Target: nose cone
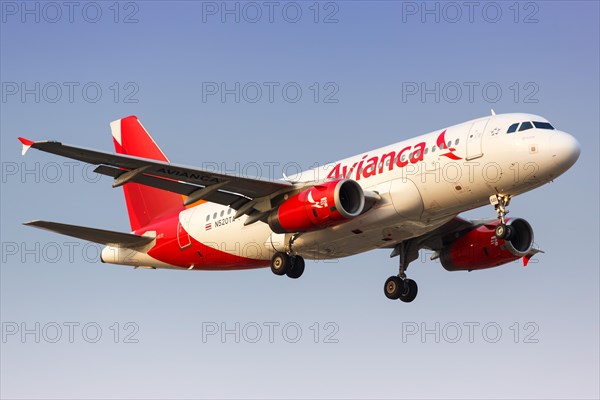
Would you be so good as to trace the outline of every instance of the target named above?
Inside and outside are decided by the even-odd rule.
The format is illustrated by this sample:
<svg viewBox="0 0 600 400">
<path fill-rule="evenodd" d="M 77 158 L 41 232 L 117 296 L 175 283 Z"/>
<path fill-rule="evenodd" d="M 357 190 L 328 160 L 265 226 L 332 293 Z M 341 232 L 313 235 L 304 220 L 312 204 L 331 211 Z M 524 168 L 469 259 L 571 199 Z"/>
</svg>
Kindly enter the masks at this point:
<svg viewBox="0 0 600 400">
<path fill-rule="evenodd" d="M 557 169 L 558 174 L 561 174 L 569 169 L 578 160 L 581 150 L 579 142 L 571 135 L 567 133 L 559 131 L 554 131 L 550 140 L 550 145 L 552 153 L 552 159 Z"/>
</svg>

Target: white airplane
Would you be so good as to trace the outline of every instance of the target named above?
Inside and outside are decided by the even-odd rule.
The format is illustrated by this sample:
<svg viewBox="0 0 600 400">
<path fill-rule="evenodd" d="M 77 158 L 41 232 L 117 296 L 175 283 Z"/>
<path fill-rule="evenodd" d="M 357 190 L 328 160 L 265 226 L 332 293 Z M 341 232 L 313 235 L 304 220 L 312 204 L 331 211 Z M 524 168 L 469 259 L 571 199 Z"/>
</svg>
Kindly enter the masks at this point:
<svg viewBox="0 0 600 400">
<path fill-rule="evenodd" d="M 406 276 L 407 267 L 423 248 L 433 250 L 444 268 L 450 271 L 483 269 L 497 266 L 522 258 L 524 265 L 540 250 L 533 247 L 533 231 L 526 219 L 505 217 L 511 198 L 552 181 L 571 167 L 580 156 L 580 145 L 574 137 L 553 127 L 546 119 L 535 115 L 518 113 L 498 115 L 492 115 L 442 129 L 385 147 L 373 150 L 304 172 L 294 179 L 268 180 L 242 177 L 171 164 L 135 116 L 124 118 L 110 124 L 117 154 L 80 148 L 53 141 L 35 142 L 22 138 L 23 154 L 31 147 L 99 166 L 94 171 L 114 178 L 113 187 L 123 186 L 132 232 L 123 233 L 38 220 L 24 224 L 107 245 L 100 254 L 102 262 L 157 269 L 216 270 L 246 269 L 270 266 L 273 273 L 296 279 L 304 273 L 305 259 L 327 259 L 344 257 L 379 248 L 392 249 L 391 256 L 399 256 L 399 274 L 387 279 L 383 291 L 388 298 L 410 303 L 417 295 L 417 284 Z M 494 206 L 498 218 L 470 221 L 458 217 L 459 213 L 489 204 Z"/>
</svg>

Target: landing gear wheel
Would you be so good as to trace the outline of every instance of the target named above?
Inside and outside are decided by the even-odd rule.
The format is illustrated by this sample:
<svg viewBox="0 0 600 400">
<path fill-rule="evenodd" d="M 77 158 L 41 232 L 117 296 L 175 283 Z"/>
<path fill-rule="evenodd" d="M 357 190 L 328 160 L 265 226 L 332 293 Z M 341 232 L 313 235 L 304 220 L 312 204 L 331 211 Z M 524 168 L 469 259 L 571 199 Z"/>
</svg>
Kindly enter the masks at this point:
<svg viewBox="0 0 600 400">
<path fill-rule="evenodd" d="M 281 276 L 286 274 L 291 268 L 291 261 L 290 256 L 285 253 L 281 252 L 276 252 L 272 258 L 271 263 L 271 269 L 274 274 Z"/>
<path fill-rule="evenodd" d="M 415 281 L 411 279 L 405 279 L 402 281 L 401 292 L 399 295 L 399 299 L 404 302 L 408 303 L 413 301 L 416 297 L 418 292 L 418 287 Z"/>
<path fill-rule="evenodd" d="M 495 236 L 500 239 L 502 239 L 506 236 L 507 232 L 507 227 L 505 224 L 501 223 L 495 228 Z"/>
<path fill-rule="evenodd" d="M 404 285 L 403 280 L 396 276 L 390 276 L 386 281 L 384 287 L 384 293 L 388 299 L 392 299 L 393 300 L 398 299 L 400 295 Z"/>
<path fill-rule="evenodd" d="M 510 239 L 510 237 L 512 233 L 512 229 L 510 226 L 500 223 L 495 229 L 495 236 L 500 239 L 504 239 L 506 240 Z"/>
<path fill-rule="evenodd" d="M 292 279 L 297 279 L 303 274 L 305 267 L 305 263 L 304 259 L 300 256 L 295 256 L 291 257 L 291 267 L 286 273 L 287 276 Z"/>
<path fill-rule="evenodd" d="M 415 240 L 408 240 L 398 243 L 395 247 L 390 257 L 399 256 L 399 272 L 397 276 L 393 276 L 387 279 L 384 286 L 384 293 L 388 299 L 399 299 L 404 302 L 411 302 L 417 297 L 417 284 L 412 280 L 407 278 L 406 271 L 410 262 L 415 261 L 418 257 L 419 248 L 422 248 L 422 244 Z"/>
</svg>

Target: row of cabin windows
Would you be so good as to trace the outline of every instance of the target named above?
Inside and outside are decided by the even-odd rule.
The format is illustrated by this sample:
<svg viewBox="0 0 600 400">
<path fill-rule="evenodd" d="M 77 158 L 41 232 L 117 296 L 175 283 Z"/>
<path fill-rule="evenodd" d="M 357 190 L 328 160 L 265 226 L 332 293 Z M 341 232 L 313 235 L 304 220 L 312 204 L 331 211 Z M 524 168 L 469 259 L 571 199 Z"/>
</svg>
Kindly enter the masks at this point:
<svg viewBox="0 0 600 400">
<path fill-rule="evenodd" d="M 220 213 L 216 212 L 212 214 L 212 219 L 216 219 L 218 217 L 223 217 L 225 214 L 225 210 L 222 210 Z M 232 213 L 232 209 L 230 207 L 227 211 L 227 215 L 229 215 Z M 206 221 L 208 222 L 211 218 L 211 216 L 209 213 L 206 217 Z"/>
<path fill-rule="evenodd" d="M 532 121 L 534 122 L 526 121 L 521 123 L 514 123 L 508 128 L 507 133 L 512 133 L 518 131 L 523 131 L 534 128 L 541 129 L 553 130 L 555 129 L 550 123 L 546 122 Z"/>
</svg>

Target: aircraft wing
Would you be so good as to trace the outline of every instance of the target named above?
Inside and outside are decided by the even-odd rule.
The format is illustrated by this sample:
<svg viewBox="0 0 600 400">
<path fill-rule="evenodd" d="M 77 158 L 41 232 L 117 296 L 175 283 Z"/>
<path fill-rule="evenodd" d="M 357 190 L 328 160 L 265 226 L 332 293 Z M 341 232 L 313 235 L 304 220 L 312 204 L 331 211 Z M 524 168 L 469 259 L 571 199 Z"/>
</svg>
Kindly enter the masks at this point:
<svg viewBox="0 0 600 400">
<path fill-rule="evenodd" d="M 36 142 L 23 138 L 19 138 L 23 146 L 23 155 L 31 148 L 92 164 L 99 165 L 95 172 L 115 177 L 115 187 L 130 182 L 134 182 L 189 196 L 185 204 L 189 204 L 201 199 L 230 206 L 243 214 L 250 213 L 255 209 L 263 212 L 271 208 L 270 199 L 278 195 L 295 190 L 296 186 L 288 182 L 245 177 L 232 175 L 132 156 L 110 153 L 68 145 L 55 141 L 42 141 Z M 268 199 L 268 204 L 261 207 L 256 199 Z"/>
</svg>

